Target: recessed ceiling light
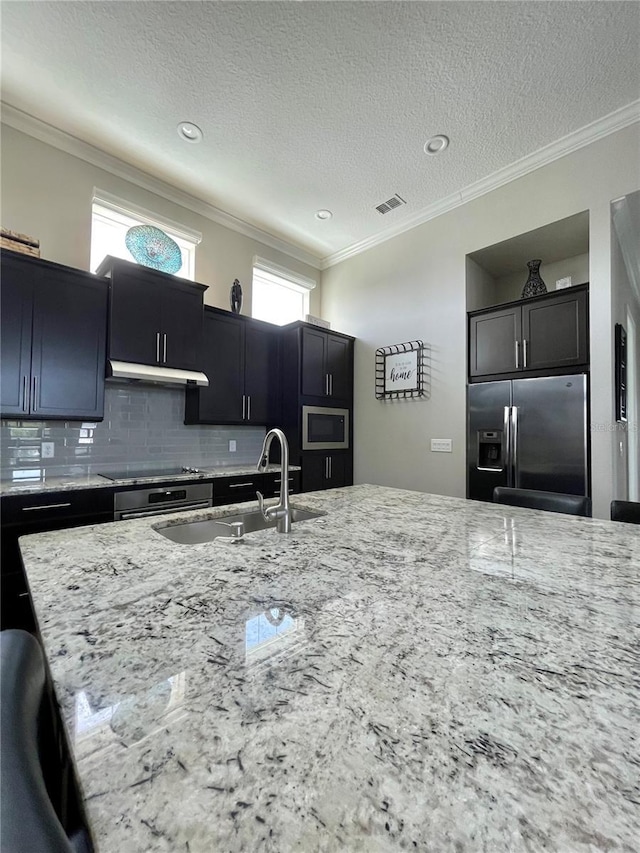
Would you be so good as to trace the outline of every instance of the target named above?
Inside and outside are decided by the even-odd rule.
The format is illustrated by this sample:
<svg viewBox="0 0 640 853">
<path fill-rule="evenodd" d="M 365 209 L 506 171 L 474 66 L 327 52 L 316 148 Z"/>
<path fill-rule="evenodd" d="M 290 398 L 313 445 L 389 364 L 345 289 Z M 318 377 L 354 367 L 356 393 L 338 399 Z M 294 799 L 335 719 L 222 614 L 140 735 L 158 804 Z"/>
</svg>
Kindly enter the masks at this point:
<svg viewBox="0 0 640 853">
<path fill-rule="evenodd" d="M 438 134 L 428 139 L 424 146 L 425 153 L 429 155 L 435 155 L 445 150 L 449 144 L 449 139 L 447 136 Z"/>
<path fill-rule="evenodd" d="M 177 132 L 181 139 L 193 143 L 199 143 L 203 138 L 203 132 L 198 126 L 190 122 L 180 122 L 177 127 Z"/>
<path fill-rule="evenodd" d="M 320 209 L 315 214 L 315 218 L 319 220 L 323 221 L 331 219 L 333 215 L 331 211 L 326 209 Z"/>
</svg>

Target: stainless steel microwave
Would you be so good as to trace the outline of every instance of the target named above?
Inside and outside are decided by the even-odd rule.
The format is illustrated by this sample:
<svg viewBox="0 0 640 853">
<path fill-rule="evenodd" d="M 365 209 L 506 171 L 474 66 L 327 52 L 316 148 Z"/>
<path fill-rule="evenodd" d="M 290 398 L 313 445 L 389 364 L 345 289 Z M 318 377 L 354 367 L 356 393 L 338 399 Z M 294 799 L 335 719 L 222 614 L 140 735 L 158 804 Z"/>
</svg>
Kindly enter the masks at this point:
<svg viewBox="0 0 640 853">
<path fill-rule="evenodd" d="M 302 450 L 336 450 L 349 448 L 349 410 L 324 407 L 302 406 Z"/>
</svg>

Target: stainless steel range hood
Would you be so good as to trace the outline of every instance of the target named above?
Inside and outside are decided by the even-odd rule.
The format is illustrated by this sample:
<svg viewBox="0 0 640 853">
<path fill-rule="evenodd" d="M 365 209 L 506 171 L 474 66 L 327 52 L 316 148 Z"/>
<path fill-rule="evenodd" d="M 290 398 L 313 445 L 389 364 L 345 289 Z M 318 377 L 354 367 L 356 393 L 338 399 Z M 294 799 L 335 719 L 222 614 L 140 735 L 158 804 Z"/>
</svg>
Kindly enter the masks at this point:
<svg viewBox="0 0 640 853">
<path fill-rule="evenodd" d="M 205 387 L 209 385 L 209 381 L 206 375 L 201 372 L 178 369 L 161 366 L 155 366 L 112 360 L 107 361 L 107 379 L 120 380 L 135 380 L 150 383 L 168 385 L 182 385 L 193 384 L 198 386 Z"/>
</svg>

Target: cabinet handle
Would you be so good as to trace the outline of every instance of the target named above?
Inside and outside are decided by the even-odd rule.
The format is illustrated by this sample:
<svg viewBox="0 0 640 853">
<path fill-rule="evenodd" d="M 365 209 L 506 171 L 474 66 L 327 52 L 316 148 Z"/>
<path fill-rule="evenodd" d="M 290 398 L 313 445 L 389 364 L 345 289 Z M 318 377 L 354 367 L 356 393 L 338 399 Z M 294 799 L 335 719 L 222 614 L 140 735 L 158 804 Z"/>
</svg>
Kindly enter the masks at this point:
<svg viewBox="0 0 640 853">
<path fill-rule="evenodd" d="M 247 395 L 247 420 L 251 420 L 251 399 L 250 395 Z"/>
<path fill-rule="evenodd" d="M 156 332 L 156 362 L 160 364 L 160 332 Z"/>
<path fill-rule="evenodd" d="M 72 506 L 70 502 L 66 502 L 64 503 L 59 503 L 47 505 L 32 506 L 22 507 L 22 511 L 39 511 L 58 508 L 63 508 Z"/>
<path fill-rule="evenodd" d="M 329 374 L 330 380 L 330 396 L 333 396 L 333 374 Z"/>
<path fill-rule="evenodd" d="M 163 363 L 167 364 L 166 363 L 167 359 L 167 335 L 165 332 L 163 335 Z"/>
<path fill-rule="evenodd" d="M 329 394 L 329 373 L 325 374 L 325 395 L 328 396 Z"/>
<path fill-rule="evenodd" d="M 32 411 L 36 411 L 38 407 L 37 400 L 37 376 L 34 376 L 32 386 L 32 398 L 31 403 Z"/>
<path fill-rule="evenodd" d="M 28 391 L 27 378 L 26 374 L 23 378 L 23 395 L 22 408 L 24 412 L 28 412 Z"/>
<path fill-rule="evenodd" d="M 527 339 L 523 339 L 523 367 L 527 369 Z"/>
<path fill-rule="evenodd" d="M 325 457 L 325 479 L 328 479 L 328 457 Z"/>
<path fill-rule="evenodd" d="M 243 482 L 245 483 L 229 484 L 230 489 L 246 487 L 253 487 L 255 483 L 251 482 Z"/>
<path fill-rule="evenodd" d="M 242 420 L 245 420 L 246 402 L 246 398 L 244 394 L 243 393 L 242 400 Z"/>
<path fill-rule="evenodd" d="M 333 478 L 332 477 L 332 457 L 328 457 L 329 467 L 329 479 Z"/>
<path fill-rule="evenodd" d="M 519 367 L 519 349 L 520 343 L 517 339 L 515 342 L 515 368 L 518 369 Z"/>
</svg>

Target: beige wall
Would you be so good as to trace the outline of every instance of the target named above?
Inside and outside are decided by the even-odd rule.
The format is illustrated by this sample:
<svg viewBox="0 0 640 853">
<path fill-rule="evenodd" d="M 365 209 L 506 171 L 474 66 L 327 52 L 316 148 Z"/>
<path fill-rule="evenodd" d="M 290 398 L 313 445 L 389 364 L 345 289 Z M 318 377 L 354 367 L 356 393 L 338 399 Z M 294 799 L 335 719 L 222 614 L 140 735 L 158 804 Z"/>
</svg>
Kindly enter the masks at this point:
<svg viewBox="0 0 640 853">
<path fill-rule="evenodd" d="M 628 384 L 628 424 L 618 423 L 612 417 L 613 437 L 612 447 L 614 476 L 613 493 L 614 498 L 628 501 L 630 478 L 634 478 L 636 490 L 640 481 L 640 472 L 634 466 L 634 456 L 630 451 L 632 443 L 638 445 L 639 439 L 637 415 L 632 410 L 632 399 L 640 400 L 640 384 L 637 380 L 640 376 L 640 347 L 637 339 L 634 351 L 630 335 L 627 340 Z M 612 227 L 612 277 L 613 299 L 612 322 L 621 324 L 630 333 L 628 318 L 629 313 L 635 322 L 636 335 L 640 334 L 640 300 L 629 277 L 616 231 Z M 635 233 L 634 239 L 640 242 L 640 233 Z M 634 374 L 636 378 L 635 388 L 631 387 Z M 635 365 L 635 371 L 630 370 L 632 359 Z"/>
<path fill-rule="evenodd" d="M 355 335 L 355 480 L 461 496 L 465 495 L 466 353 L 466 254 L 588 209 L 590 213 L 589 260 L 592 386 L 591 418 L 593 423 L 610 423 L 613 416 L 613 327 L 612 320 L 610 200 L 640 188 L 640 126 L 636 124 L 544 167 L 325 271 L 322 278 L 322 316 L 330 320 L 333 328 Z M 376 401 L 374 394 L 374 354 L 377 347 L 418 338 L 424 340 L 431 348 L 431 386 L 429 399 L 400 402 Z M 592 465 L 595 514 L 607 518 L 613 488 L 612 435 L 605 431 L 592 433 Z M 431 453 L 429 447 L 430 438 L 453 438 L 453 453 Z"/>
<path fill-rule="evenodd" d="M 202 233 L 202 241 L 196 252 L 196 280 L 209 286 L 204 298 L 207 304 L 229 309 L 229 291 L 235 277 L 241 281 L 244 294 L 243 314 L 249 314 L 251 309 L 252 257 L 258 255 L 319 282 L 320 272 L 290 256 L 219 224 L 87 162 L 7 126 L 2 124 L 2 138 L 0 211 L 2 226 L 40 239 L 42 258 L 89 270 L 92 193 L 96 187 Z M 320 305 L 319 287 L 311 293 L 310 313 L 318 314 Z"/>
</svg>

